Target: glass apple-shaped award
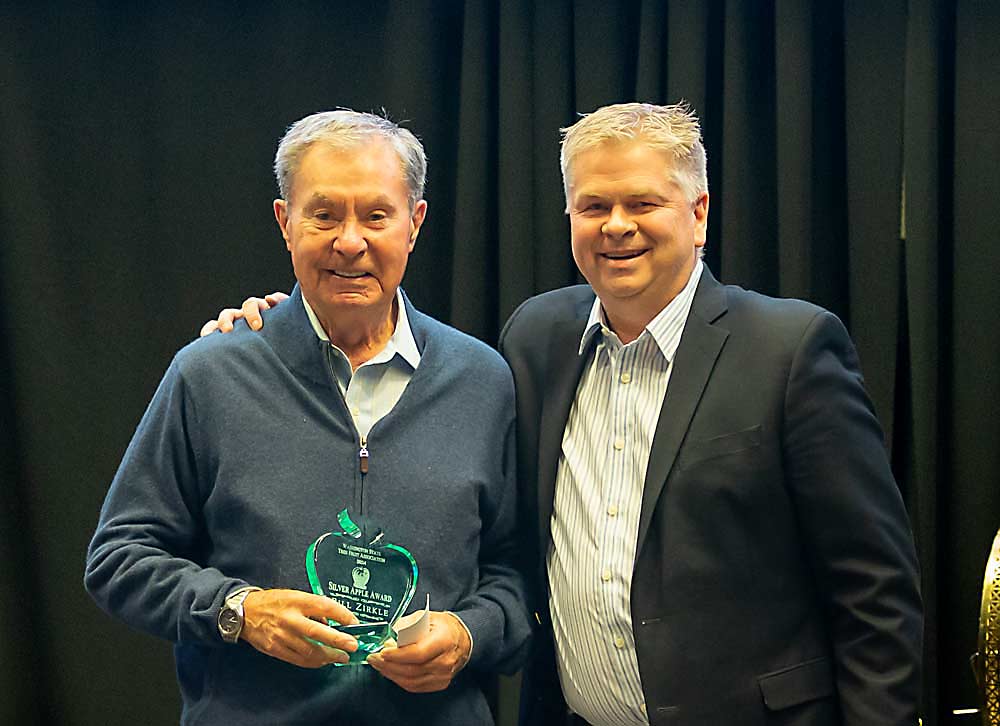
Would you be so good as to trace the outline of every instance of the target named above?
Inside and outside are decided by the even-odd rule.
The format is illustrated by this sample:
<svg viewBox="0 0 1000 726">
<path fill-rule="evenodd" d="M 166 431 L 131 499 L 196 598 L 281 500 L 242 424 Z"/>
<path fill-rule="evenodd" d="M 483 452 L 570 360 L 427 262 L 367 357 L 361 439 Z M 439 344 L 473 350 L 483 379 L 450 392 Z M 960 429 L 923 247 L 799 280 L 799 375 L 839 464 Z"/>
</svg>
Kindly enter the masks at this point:
<svg viewBox="0 0 1000 726">
<path fill-rule="evenodd" d="M 363 664 L 369 654 L 379 651 L 387 639 L 396 637 L 393 626 L 408 606 L 415 592 L 418 573 L 417 564 L 410 552 L 402 547 L 387 542 L 381 528 L 371 532 L 355 523 L 345 508 L 338 515 L 340 530 L 323 534 L 309 546 L 306 555 L 307 574 L 313 593 L 333 598 L 350 610 L 361 622 L 356 625 L 342 625 L 330 620 L 329 626 L 357 638 L 358 650 L 350 655 L 349 665 Z"/>
</svg>

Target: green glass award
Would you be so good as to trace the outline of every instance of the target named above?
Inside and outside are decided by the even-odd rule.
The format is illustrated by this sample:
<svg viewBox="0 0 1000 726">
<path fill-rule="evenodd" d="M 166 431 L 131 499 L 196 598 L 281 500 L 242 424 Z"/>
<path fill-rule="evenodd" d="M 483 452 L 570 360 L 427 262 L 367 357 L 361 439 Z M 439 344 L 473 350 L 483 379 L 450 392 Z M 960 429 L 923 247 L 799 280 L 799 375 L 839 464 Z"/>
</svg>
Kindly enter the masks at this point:
<svg viewBox="0 0 1000 726">
<path fill-rule="evenodd" d="M 409 605 L 415 592 L 418 570 L 415 560 L 405 548 L 387 542 L 381 528 L 371 532 L 355 523 L 345 508 L 338 515 L 339 531 L 325 533 L 309 546 L 306 555 L 306 568 L 310 586 L 315 594 L 331 597 L 349 609 L 361 622 L 356 625 L 342 625 L 330 620 L 329 626 L 357 638 L 358 650 L 350 655 L 349 665 L 363 664 L 369 654 L 379 651 L 387 640 L 396 636 L 393 626 Z"/>
</svg>

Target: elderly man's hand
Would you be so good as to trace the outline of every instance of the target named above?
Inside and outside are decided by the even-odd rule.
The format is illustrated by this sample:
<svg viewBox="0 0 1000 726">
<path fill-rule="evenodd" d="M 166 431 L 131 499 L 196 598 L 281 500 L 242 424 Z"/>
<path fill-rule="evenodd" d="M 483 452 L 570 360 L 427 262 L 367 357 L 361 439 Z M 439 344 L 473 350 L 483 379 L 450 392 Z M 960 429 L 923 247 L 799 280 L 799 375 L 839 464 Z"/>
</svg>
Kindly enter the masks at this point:
<svg viewBox="0 0 1000 726">
<path fill-rule="evenodd" d="M 430 629 L 428 635 L 417 642 L 400 648 L 390 647 L 368 657 L 367 662 L 384 676 L 409 692 L 420 693 L 439 691 L 447 688 L 456 673 L 463 668 L 469 659 L 471 644 L 468 633 L 456 615 L 444 612 L 430 612 Z"/>
<path fill-rule="evenodd" d="M 295 590 L 273 589 L 250 592 L 244 601 L 244 624 L 240 637 L 260 652 L 298 666 L 308 668 L 318 668 L 335 662 L 346 663 L 348 659 L 347 652 L 356 652 L 357 644 L 355 639 L 328 626 L 325 620 L 330 619 L 342 624 L 356 624 L 358 620 L 349 610 L 330 598 Z"/>
<path fill-rule="evenodd" d="M 232 331 L 235 321 L 245 317 L 252 330 L 259 330 L 263 325 L 261 311 L 267 310 L 288 298 L 288 294 L 278 291 L 267 295 L 263 298 L 251 297 L 245 300 L 240 309 L 228 308 L 221 311 L 217 320 L 207 321 L 200 330 L 200 337 L 203 337 L 217 330 L 227 333 Z"/>
</svg>

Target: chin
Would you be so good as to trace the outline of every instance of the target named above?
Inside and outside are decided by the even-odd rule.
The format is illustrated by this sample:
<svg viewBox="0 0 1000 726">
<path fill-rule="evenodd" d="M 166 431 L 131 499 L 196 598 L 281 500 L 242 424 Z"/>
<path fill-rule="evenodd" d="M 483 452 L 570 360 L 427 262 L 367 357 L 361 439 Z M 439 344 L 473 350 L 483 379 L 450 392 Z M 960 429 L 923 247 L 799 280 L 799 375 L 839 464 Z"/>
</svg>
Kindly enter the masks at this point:
<svg viewBox="0 0 1000 726">
<path fill-rule="evenodd" d="M 592 285 L 595 290 L 600 290 L 609 297 L 622 298 L 632 297 L 642 292 L 648 286 L 637 281 L 619 279 L 604 281 L 604 284 Z"/>
</svg>

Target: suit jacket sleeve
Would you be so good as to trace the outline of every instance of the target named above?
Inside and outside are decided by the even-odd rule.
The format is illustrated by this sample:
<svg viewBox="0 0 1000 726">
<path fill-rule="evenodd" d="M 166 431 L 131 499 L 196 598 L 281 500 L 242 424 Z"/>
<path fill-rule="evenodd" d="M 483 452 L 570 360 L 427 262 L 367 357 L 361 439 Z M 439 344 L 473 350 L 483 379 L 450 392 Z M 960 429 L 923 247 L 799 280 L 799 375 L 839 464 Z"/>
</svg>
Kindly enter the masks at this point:
<svg viewBox="0 0 1000 726">
<path fill-rule="evenodd" d="M 792 360 L 785 400 L 782 438 L 786 479 L 816 582 L 827 605 L 830 637 L 836 666 L 835 676 L 845 725 L 914 724 L 919 696 L 922 622 L 916 559 L 908 518 L 888 464 L 881 430 L 864 389 L 855 349 L 838 318 L 824 311 L 817 314 L 807 327 Z"/>
</svg>

